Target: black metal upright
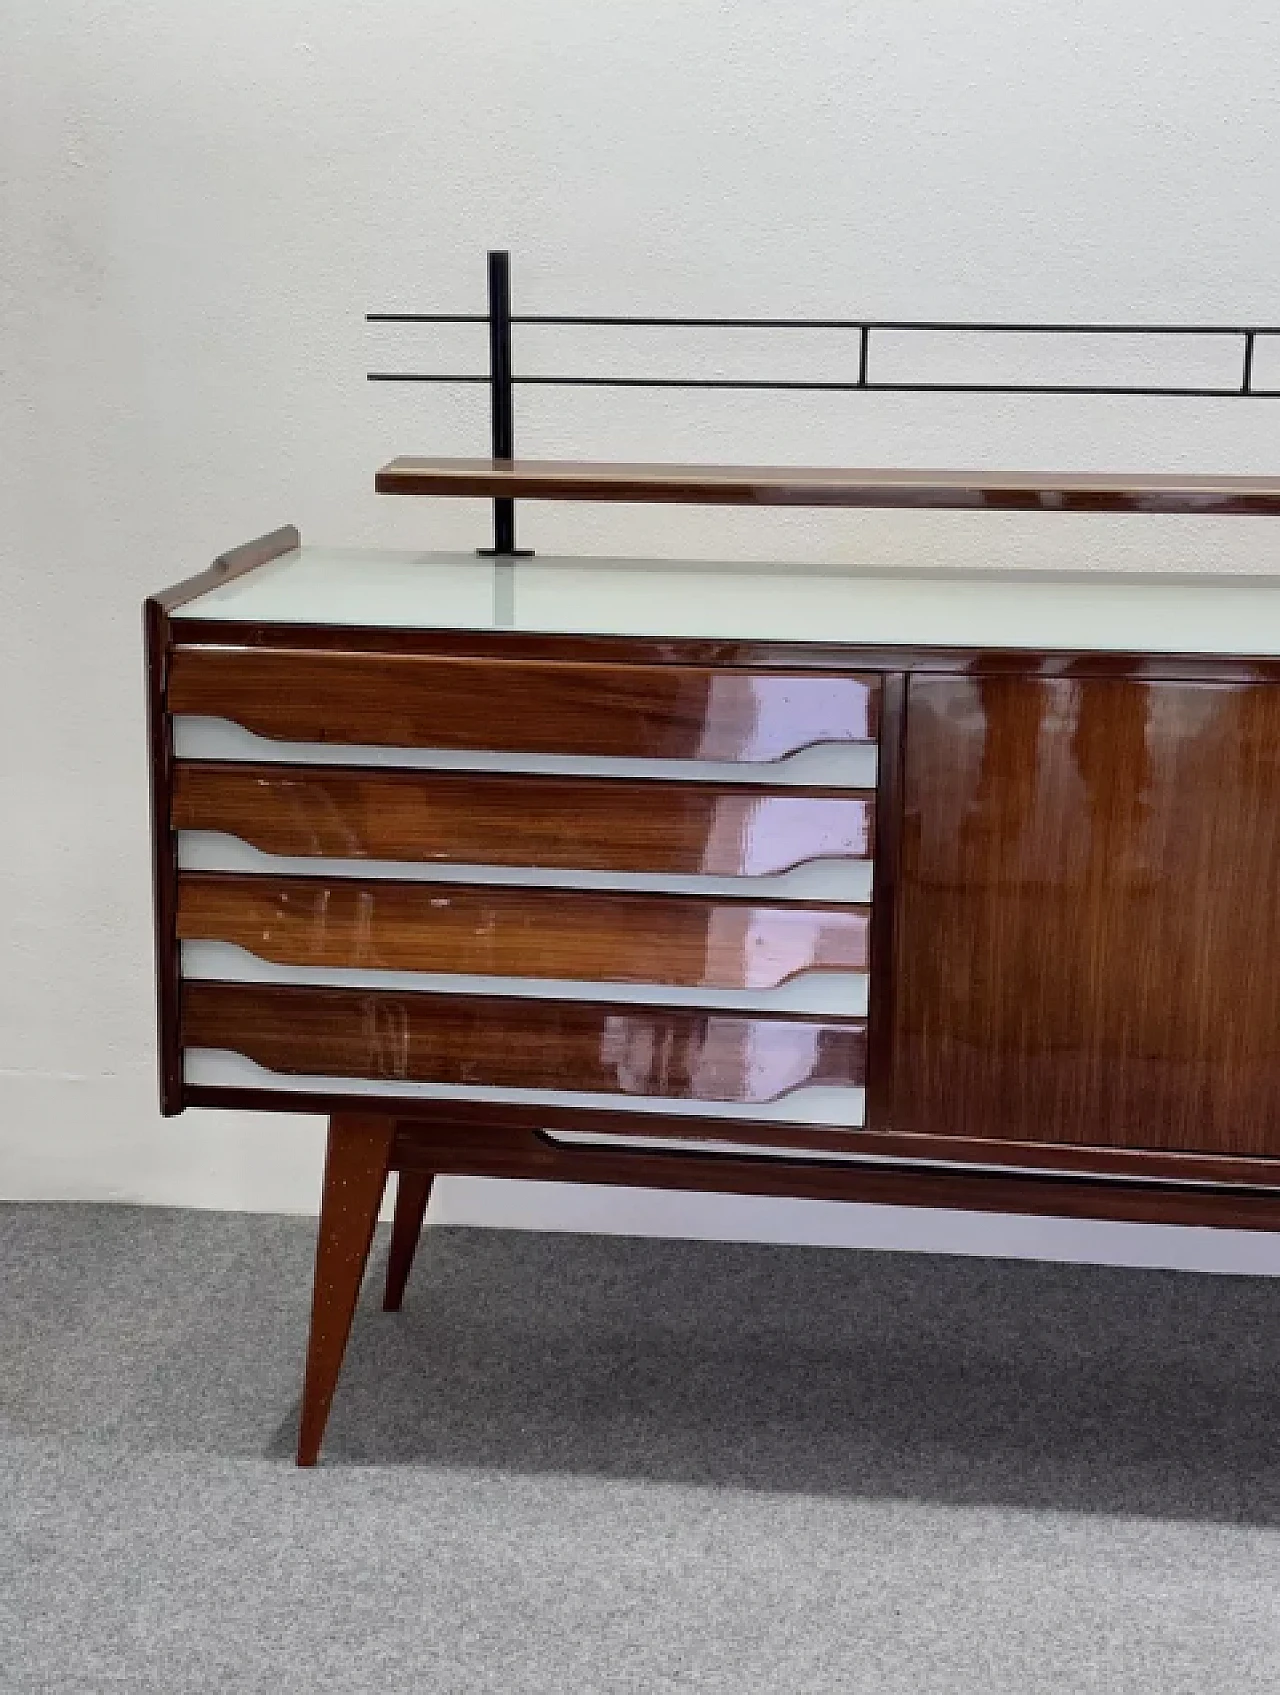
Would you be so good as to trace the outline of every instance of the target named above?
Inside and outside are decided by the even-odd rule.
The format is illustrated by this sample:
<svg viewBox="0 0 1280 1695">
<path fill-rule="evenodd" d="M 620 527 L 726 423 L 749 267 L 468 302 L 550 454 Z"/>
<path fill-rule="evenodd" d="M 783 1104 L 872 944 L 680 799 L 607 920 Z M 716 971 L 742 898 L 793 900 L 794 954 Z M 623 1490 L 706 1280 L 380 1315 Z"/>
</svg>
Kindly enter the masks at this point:
<svg viewBox="0 0 1280 1695">
<path fill-rule="evenodd" d="M 511 329 L 510 258 L 508 251 L 491 250 L 488 254 L 488 322 L 489 328 L 492 454 L 495 459 L 512 459 L 514 455 L 514 430 Z M 515 529 L 515 504 L 512 498 L 498 498 L 493 501 L 494 515 L 494 543 L 492 548 L 479 550 L 483 555 L 497 557 L 527 556 L 528 551 L 516 548 Z"/>
</svg>

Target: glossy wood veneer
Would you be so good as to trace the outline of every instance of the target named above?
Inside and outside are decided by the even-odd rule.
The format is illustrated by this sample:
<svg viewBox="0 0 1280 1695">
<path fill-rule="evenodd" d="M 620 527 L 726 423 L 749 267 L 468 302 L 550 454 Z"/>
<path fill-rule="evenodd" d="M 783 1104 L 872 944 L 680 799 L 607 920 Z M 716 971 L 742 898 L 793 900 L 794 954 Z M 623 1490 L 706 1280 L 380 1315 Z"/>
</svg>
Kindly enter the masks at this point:
<svg viewBox="0 0 1280 1695">
<path fill-rule="evenodd" d="M 873 800 L 870 794 L 835 791 L 776 792 L 739 784 L 584 779 L 214 762 L 178 762 L 174 770 L 172 823 L 176 830 L 225 831 L 275 855 L 742 876 L 777 873 L 817 858 L 866 858 L 871 853 Z"/>
<path fill-rule="evenodd" d="M 252 569 L 297 542 L 296 532 L 284 531 L 227 555 L 209 572 L 154 598 L 148 607 L 157 859 L 157 937 L 161 1016 L 165 1111 L 187 1104 L 275 1110 L 343 1111 L 351 1106 L 332 1096 L 182 1084 L 178 1043 L 177 945 L 172 917 L 165 924 L 164 884 L 176 891 L 172 835 L 162 827 L 170 809 L 167 761 L 167 666 L 174 642 L 391 654 L 395 652 L 637 665 L 724 666 L 767 671 L 902 671 L 922 673 L 912 685 L 953 679 L 975 685 L 1005 676 L 1029 683 L 1062 678 L 1075 686 L 1110 680 L 1197 680 L 1223 683 L 1280 682 L 1280 661 L 1263 656 L 944 649 L 592 636 L 510 631 L 390 630 L 183 618 L 172 626 L 164 614 L 225 577 Z M 957 1178 L 940 1180 L 907 1164 L 892 1182 L 904 1205 L 936 1190 L 941 1204 L 1216 1224 L 1259 1225 L 1268 1207 L 1276 1224 L 1276 1201 L 1258 1202 L 1244 1186 L 1280 1154 L 1280 1136 L 1256 1136 L 1257 1154 L 1201 1152 L 1214 1138 L 1198 1134 L 1193 1120 L 1183 1121 L 1186 1145 L 1172 1150 L 1120 1132 L 1110 1146 L 1097 1147 L 1106 1132 L 1095 1122 L 1080 1141 L 1054 1143 L 1055 1122 L 1036 1124 L 1032 1142 L 997 1140 L 1002 1126 L 984 1124 L 975 1136 L 953 1135 L 936 1119 L 916 1130 L 834 1133 L 910 1159 L 942 1156 L 974 1161 L 998 1161 L 1002 1144 L 1013 1162 L 1068 1165 L 1080 1175 L 1058 1202 L 1056 1179 L 1029 1184 L 982 1172 Z M 752 1192 L 830 1195 L 857 1190 L 865 1199 L 889 1198 L 876 1173 L 843 1175 L 831 1168 L 783 1167 L 775 1159 L 726 1163 L 676 1153 L 668 1157 L 626 1156 L 627 1170 L 653 1176 L 605 1177 L 595 1152 L 583 1156 L 555 1154 L 558 1175 L 592 1181 L 631 1180 L 710 1189 L 737 1187 L 741 1166 Z M 1160 1187 L 1160 1177 L 1196 1177 L 1198 1173 L 1240 1186 L 1219 1196 L 1198 1188 Z M 549 1169 L 542 1150 L 530 1161 L 504 1141 L 510 1175 L 544 1175 Z M 1149 1187 L 1086 1180 L 1094 1170 L 1153 1174 Z M 425 1134 L 440 1105 L 404 1101 L 399 1106 Z M 626 1113 L 585 1115 L 568 1109 L 544 1117 L 562 1125 L 632 1117 Z M 755 1140 L 756 1127 L 779 1139 L 791 1137 L 796 1126 L 736 1125 L 734 1138 Z M 683 1135 L 699 1120 L 646 1118 L 646 1132 L 659 1124 Z M 511 1107 L 488 1115 L 535 1129 L 525 1109 Z M 483 1128 L 485 1118 L 468 1114 L 468 1138 Z M 723 1125 L 708 1119 L 706 1133 L 724 1135 Z M 1265 913 L 1253 939 L 1265 941 Z M 867 1089 L 868 1115 L 874 1111 L 875 1090 Z M 888 888 L 877 867 L 877 895 Z M 872 1021 L 878 994 L 872 982 Z"/>
<path fill-rule="evenodd" d="M 869 911 L 790 904 L 769 905 L 677 895 L 639 895 L 369 879 L 365 881 L 187 872 L 179 876 L 177 930 L 180 939 L 233 942 L 265 960 L 287 965 L 573 979 L 736 989 L 773 988 L 809 970 L 863 972 L 867 965 Z"/>
<path fill-rule="evenodd" d="M 892 1128 L 900 1132 L 1249 1155 L 1280 1154 L 1280 691 L 1271 686 L 987 678 L 910 681 L 897 947 Z"/>
<path fill-rule="evenodd" d="M 1109 652 L 1100 650 L 988 648 L 723 638 L 580 634 L 534 631 L 328 625 L 203 618 L 183 614 L 175 627 L 182 646 L 233 646 L 330 652 L 443 655 L 627 665 L 726 667 L 752 671 L 843 672 L 861 677 L 876 671 L 960 675 L 1066 676 L 1073 679 L 1280 682 L 1280 658 L 1265 654 Z M 1162 581 L 1177 582 L 1177 575 L 1142 574 L 1155 593 Z"/>
<path fill-rule="evenodd" d="M 1280 1230 L 1280 1190 L 1123 1182 L 1060 1175 L 928 1170 L 920 1167 L 789 1160 L 784 1157 L 715 1154 L 686 1148 L 669 1152 L 563 1145 L 534 1130 L 514 1134 L 481 1126 L 401 1120 L 390 1157 L 395 1169 L 644 1187 L 834 1199 L 889 1205 L 957 1208 L 968 1211 L 1137 1221 L 1203 1227 Z"/>
<path fill-rule="evenodd" d="M 860 1097 L 851 1094 L 848 1123 L 812 1123 L 792 1117 L 767 1118 L 755 1110 L 750 1117 L 735 1116 L 710 1107 L 702 1113 L 686 1109 L 668 1114 L 648 1109 L 640 1114 L 619 1094 L 612 1106 L 485 1100 L 416 1094 L 381 1099 L 340 1084 L 312 1090 L 295 1085 L 284 1088 L 266 1078 L 254 1085 L 198 1082 L 185 1083 L 185 1104 L 195 1108 L 322 1116 L 369 1109 L 391 1112 L 403 1120 L 524 1133 L 530 1131 L 587 1131 L 607 1135 L 671 1140 L 677 1147 L 725 1141 L 762 1148 L 781 1148 L 821 1154 L 861 1152 Z"/>
<path fill-rule="evenodd" d="M 502 997 L 389 993 L 308 987 L 192 981 L 183 985 L 183 1046 L 232 1050 L 271 1070 L 288 1074 L 334 1076 L 766 1104 L 809 1084 L 861 1086 L 865 1076 L 865 1028 L 860 1021 L 750 1015 Z"/>
<path fill-rule="evenodd" d="M 470 497 L 753 505 L 1169 513 L 1280 514 L 1280 479 L 1248 476 L 1123 475 L 994 471 L 851 469 L 400 457 L 378 470 L 374 484 L 378 493 Z"/>
<path fill-rule="evenodd" d="M 219 556 L 203 571 L 148 598 L 143 607 L 148 726 L 159 1094 L 161 1113 L 169 1117 L 183 1110 L 183 1086 L 179 1032 L 180 970 L 176 926 L 177 852 L 170 819 L 174 758 L 172 721 L 167 703 L 173 648 L 172 612 L 210 590 L 245 575 L 301 546 L 300 534 L 294 526 L 284 526 Z"/>
<path fill-rule="evenodd" d="M 869 1043 L 868 1082 L 863 1123 L 871 1130 L 886 1130 L 892 1126 L 892 1095 L 894 1078 L 895 980 L 901 809 L 907 678 L 901 671 L 885 675 L 882 686 L 882 721 L 878 755 L 876 802 L 877 838 L 872 887 L 868 997 Z"/>
<path fill-rule="evenodd" d="M 731 670 L 390 654 L 178 646 L 171 659 L 168 696 L 170 712 L 228 718 L 263 736 L 285 740 L 500 751 L 725 761 L 773 761 L 816 744 L 858 742 L 875 738 L 878 679 L 868 676 L 749 674 Z"/>
<path fill-rule="evenodd" d="M 1135 1183 L 1112 1181 L 1119 1178 L 1172 1185 L 1266 1188 L 1280 1194 L 1280 1167 L 1274 1157 L 1208 1155 L 1176 1151 L 1066 1144 L 1040 1144 L 873 1132 L 862 1122 L 807 1124 L 793 1119 L 739 1118 L 729 1123 L 720 1115 L 646 1113 L 641 1122 L 630 1109 L 399 1096 L 390 1106 L 406 1122 L 509 1132 L 548 1131 L 589 1131 L 604 1138 L 642 1136 L 675 1143 L 675 1154 L 684 1146 L 723 1141 L 817 1153 L 857 1154 L 876 1167 L 887 1162 L 904 1170 L 928 1170 L 939 1162 L 964 1168 L 961 1175 L 983 1177 L 1003 1169 L 1027 1175 L 1065 1174 L 1079 1180 L 1096 1179 L 1123 1196 Z M 364 1108 L 365 1098 L 337 1088 L 314 1090 L 273 1086 L 189 1082 L 184 1085 L 187 1105 L 211 1109 L 322 1115 Z"/>
</svg>

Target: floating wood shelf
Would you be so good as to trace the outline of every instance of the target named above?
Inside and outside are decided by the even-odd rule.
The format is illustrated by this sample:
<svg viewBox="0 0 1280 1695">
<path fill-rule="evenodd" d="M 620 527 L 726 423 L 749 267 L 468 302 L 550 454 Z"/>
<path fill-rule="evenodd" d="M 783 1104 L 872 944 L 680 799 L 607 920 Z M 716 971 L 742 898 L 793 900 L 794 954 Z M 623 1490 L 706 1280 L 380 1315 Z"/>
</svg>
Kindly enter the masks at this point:
<svg viewBox="0 0 1280 1695">
<path fill-rule="evenodd" d="M 1033 472 L 765 467 L 400 457 L 378 471 L 374 484 L 379 493 L 436 496 L 742 505 L 1019 510 L 1193 514 L 1280 515 L 1280 478 L 1228 476 L 1054 474 Z"/>
</svg>

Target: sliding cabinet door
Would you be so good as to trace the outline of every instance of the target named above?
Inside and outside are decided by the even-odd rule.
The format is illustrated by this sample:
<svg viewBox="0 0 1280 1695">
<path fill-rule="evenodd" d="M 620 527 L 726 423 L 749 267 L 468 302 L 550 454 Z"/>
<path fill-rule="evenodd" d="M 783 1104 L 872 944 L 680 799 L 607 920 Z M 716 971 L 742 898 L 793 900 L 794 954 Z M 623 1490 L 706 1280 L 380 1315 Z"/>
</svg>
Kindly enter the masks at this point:
<svg viewBox="0 0 1280 1695">
<path fill-rule="evenodd" d="M 961 678 L 912 678 L 908 695 L 895 984 L 893 1129 L 947 1136 L 1280 1156 L 1280 687 L 1006 676 Z"/>
</svg>

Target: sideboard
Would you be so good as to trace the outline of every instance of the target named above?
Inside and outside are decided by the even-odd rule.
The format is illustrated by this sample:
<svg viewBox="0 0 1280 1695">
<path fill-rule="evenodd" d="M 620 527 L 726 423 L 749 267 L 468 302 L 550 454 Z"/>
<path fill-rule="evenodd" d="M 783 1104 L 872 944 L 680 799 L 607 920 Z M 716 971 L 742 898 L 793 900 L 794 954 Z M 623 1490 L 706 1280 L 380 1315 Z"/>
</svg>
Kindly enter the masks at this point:
<svg viewBox="0 0 1280 1695">
<path fill-rule="evenodd" d="M 307 547 L 283 528 L 146 602 L 162 1106 L 319 1112 L 330 1119 L 298 1462 L 316 1461 L 388 1176 L 398 1173 L 386 1307 L 400 1306 L 434 1175 L 453 1173 L 1269 1229 L 1280 1215 L 1280 578 L 1239 576 L 874 569 L 345 550 Z M 1194 512 L 1225 515 L 1280 512 L 1280 484 L 1257 479 L 1053 478 L 398 460 L 379 476 L 387 493 Z"/>
</svg>

